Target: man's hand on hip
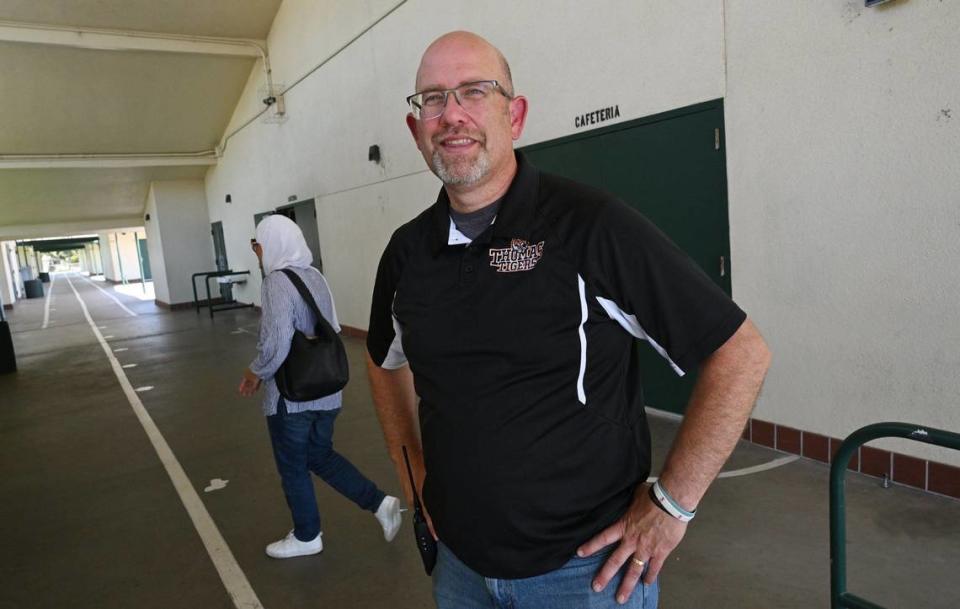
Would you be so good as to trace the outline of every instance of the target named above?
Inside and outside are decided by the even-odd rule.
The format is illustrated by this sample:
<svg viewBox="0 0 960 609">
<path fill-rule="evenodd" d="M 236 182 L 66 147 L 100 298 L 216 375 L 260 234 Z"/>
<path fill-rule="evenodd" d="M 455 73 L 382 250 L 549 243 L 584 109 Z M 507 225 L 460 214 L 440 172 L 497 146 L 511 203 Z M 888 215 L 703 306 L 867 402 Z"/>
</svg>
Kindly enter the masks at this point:
<svg viewBox="0 0 960 609">
<path fill-rule="evenodd" d="M 580 547 L 577 552 L 579 556 L 588 556 L 619 540 L 619 546 L 611 554 L 593 581 L 593 590 L 602 591 L 626 563 L 627 568 L 617 594 L 617 602 L 624 603 L 629 598 L 646 568 L 644 583 L 651 584 L 655 581 L 668 556 L 681 541 L 687 529 L 687 524 L 669 515 L 654 504 L 648 496 L 648 484 L 642 484 L 637 490 L 630 508 L 623 517 Z"/>
</svg>

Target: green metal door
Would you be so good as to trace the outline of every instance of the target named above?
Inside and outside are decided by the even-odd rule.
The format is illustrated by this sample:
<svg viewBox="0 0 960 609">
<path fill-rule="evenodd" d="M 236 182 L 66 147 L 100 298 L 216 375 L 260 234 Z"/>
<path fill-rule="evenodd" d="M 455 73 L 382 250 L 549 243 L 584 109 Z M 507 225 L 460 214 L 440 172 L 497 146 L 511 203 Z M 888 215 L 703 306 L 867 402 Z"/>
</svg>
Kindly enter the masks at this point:
<svg viewBox="0 0 960 609">
<path fill-rule="evenodd" d="M 524 151 L 533 164 L 544 170 L 569 177 L 614 193 L 648 217 L 680 247 L 727 293 L 731 294 L 729 230 L 723 134 L 723 112 L 722 99 L 526 147 Z M 645 399 L 647 406 L 682 414 L 695 379 L 695 372 L 680 379 L 654 350 L 644 343 L 639 348 Z"/>
<path fill-rule="evenodd" d="M 141 264 L 142 266 L 142 281 L 152 281 L 152 275 L 147 244 L 147 240 L 137 238 Z"/>
<path fill-rule="evenodd" d="M 211 224 L 211 233 L 213 238 L 216 267 L 216 271 L 225 271 L 229 270 L 229 264 L 227 260 L 224 234 L 222 222 L 218 221 Z M 219 288 L 223 301 L 228 303 L 233 301 L 232 292 L 232 288 L 230 284 L 219 284 Z"/>
</svg>

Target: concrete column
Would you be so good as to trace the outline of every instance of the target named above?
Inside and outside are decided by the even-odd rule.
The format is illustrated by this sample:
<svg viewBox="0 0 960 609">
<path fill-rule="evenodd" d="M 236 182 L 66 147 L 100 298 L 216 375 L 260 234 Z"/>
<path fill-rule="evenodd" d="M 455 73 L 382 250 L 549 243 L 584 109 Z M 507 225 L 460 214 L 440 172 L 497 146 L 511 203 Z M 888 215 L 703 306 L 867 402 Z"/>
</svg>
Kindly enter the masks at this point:
<svg viewBox="0 0 960 609">
<path fill-rule="evenodd" d="M 115 249 L 116 251 L 116 237 L 114 233 L 99 233 L 101 253 L 101 261 L 104 277 L 108 281 L 119 282 L 119 272 L 117 269 Z"/>
<path fill-rule="evenodd" d="M 145 224 L 151 269 L 157 303 L 163 305 L 180 305 L 192 302 L 193 294 L 191 283 L 191 275 L 196 272 L 207 271 L 215 268 L 204 182 L 200 180 L 185 180 L 181 181 L 155 182 L 151 185 L 147 200 L 146 213 L 151 218 Z"/>
<path fill-rule="evenodd" d="M 118 262 L 119 271 L 122 276 L 121 281 L 131 282 L 139 281 L 141 278 L 139 257 L 137 247 L 137 237 L 138 233 L 143 236 L 142 229 L 130 229 L 116 233 L 116 237 Z"/>
<path fill-rule="evenodd" d="M 25 297 L 25 290 L 21 270 L 20 258 L 17 251 L 16 245 L 14 241 L 7 242 L 7 261 L 10 268 L 14 291 L 17 299 L 21 299 Z"/>
<path fill-rule="evenodd" d="M 11 255 L 15 248 L 15 243 L 11 242 L 0 242 L 0 298 L 5 308 L 12 308 L 17 299 L 17 287 L 19 278 L 17 276 L 17 269 L 14 265 Z"/>
<path fill-rule="evenodd" d="M 100 275 L 103 274 L 103 267 L 101 254 L 101 250 L 99 242 L 91 245 L 91 249 L 92 261 L 94 270 L 94 274 Z"/>
<path fill-rule="evenodd" d="M 34 279 L 38 277 L 39 270 L 39 261 L 32 246 L 21 246 L 16 249 L 18 249 L 20 261 L 21 274 L 22 280 Z"/>
</svg>

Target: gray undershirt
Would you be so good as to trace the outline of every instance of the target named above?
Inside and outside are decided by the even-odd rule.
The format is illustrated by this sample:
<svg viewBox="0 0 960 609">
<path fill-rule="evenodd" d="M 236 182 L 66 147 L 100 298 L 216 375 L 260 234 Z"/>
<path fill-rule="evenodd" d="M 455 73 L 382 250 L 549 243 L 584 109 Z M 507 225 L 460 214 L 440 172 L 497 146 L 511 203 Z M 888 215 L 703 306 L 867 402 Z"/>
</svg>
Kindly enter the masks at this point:
<svg viewBox="0 0 960 609">
<path fill-rule="evenodd" d="M 451 207 L 449 211 L 452 220 L 459 231 L 468 238 L 472 240 L 481 234 L 491 225 L 497 214 L 503 198 L 501 198 L 476 211 L 467 213 L 461 213 L 456 211 Z"/>
</svg>

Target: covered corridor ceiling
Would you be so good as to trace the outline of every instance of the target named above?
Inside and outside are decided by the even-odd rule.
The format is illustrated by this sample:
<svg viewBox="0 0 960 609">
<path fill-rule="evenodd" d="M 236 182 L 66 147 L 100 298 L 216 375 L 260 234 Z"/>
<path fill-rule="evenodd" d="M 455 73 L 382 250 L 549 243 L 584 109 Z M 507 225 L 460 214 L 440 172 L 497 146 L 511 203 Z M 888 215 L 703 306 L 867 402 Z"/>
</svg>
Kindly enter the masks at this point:
<svg viewBox="0 0 960 609">
<path fill-rule="evenodd" d="M 48 0 L 6 0 L 0 4 L 0 112 L 4 119 L 0 135 L 0 238 L 33 236 L 41 225 L 82 223 L 91 228 L 99 221 L 106 227 L 141 216 L 151 180 L 202 178 L 214 160 L 212 153 L 219 143 L 259 55 L 281 0 Z"/>
</svg>

